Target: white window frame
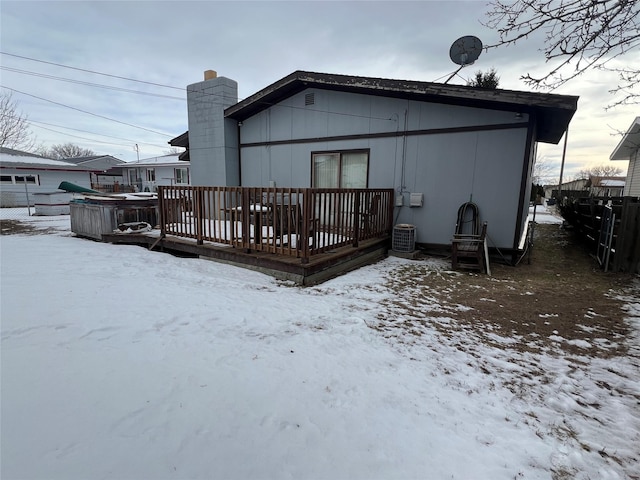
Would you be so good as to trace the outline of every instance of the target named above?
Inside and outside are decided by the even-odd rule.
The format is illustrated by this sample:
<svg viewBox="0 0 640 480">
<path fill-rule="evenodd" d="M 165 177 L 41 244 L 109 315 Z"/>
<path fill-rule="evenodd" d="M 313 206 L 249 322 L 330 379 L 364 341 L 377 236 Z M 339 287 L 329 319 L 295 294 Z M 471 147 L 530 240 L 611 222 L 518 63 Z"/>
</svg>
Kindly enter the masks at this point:
<svg viewBox="0 0 640 480">
<path fill-rule="evenodd" d="M 190 181 L 189 176 L 189 167 L 175 167 L 174 170 L 174 180 L 175 184 L 180 185 L 188 185 Z M 187 181 L 180 181 L 185 180 Z"/>
<path fill-rule="evenodd" d="M 138 175 L 137 168 L 133 168 L 135 169 L 128 169 L 128 177 L 129 185 L 135 185 L 137 184 L 139 179 Z"/>
<path fill-rule="evenodd" d="M 0 184 L 1 183 L 5 185 L 13 184 L 16 185 L 23 185 L 26 181 L 27 185 L 40 185 L 40 180 L 39 175 L 35 174 L 12 174 L 10 175 L 2 175 L 2 177 L 9 177 L 9 179 L 1 180 Z"/>
<path fill-rule="evenodd" d="M 343 186 L 343 164 L 345 155 L 354 154 L 366 154 L 366 162 L 365 185 L 358 188 L 368 188 L 369 167 L 370 159 L 370 149 L 357 149 L 353 150 L 343 150 L 325 151 L 311 152 L 311 172 L 312 176 L 311 181 L 312 188 L 317 188 L 316 167 L 316 158 L 321 157 L 337 157 L 338 167 L 336 173 L 336 179 L 337 186 L 329 187 L 327 188 L 348 188 Z"/>
</svg>

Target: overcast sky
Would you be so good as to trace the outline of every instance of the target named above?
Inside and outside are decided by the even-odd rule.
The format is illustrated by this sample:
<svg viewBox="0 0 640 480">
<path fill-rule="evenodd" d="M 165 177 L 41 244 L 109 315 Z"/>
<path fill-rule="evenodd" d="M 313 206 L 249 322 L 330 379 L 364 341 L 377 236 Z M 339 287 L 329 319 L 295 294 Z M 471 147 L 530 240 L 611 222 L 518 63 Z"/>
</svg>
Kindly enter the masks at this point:
<svg viewBox="0 0 640 480">
<path fill-rule="evenodd" d="M 34 135 L 46 146 L 69 142 L 129 161 L 137 159 L 136 143 L 141 159 L 163 154 L 169 147 L 167 141 L 187 130 L 186 85 L 203 80 L 203 70 L 211 69 L 238 82 L 241 100 L 296 70 L 410 80 L 443 82 L 456 68 L 449 58 L 450 43 L 464 35 L 477 35 L 485 45 L 496 41 L 496 33 L 480 24 L 485 20 L 486 2 L 427 1 L 409 2 L 247 2 L 73 1 L 4 1 L 0 3 L 1 27 L 1 85 L 13 89 L 21 111 L 28 115 Z M 607 91 L 617 85 L 616 75 L 593 71 L 555 92 L 580 96 L 578 110 L 570 126 L 565 179 L 587 166 L 610 164 L 608 158 L 619 141 L 617 132 L 626 130 L 640 112 L 630 106 L 604 111 L 614 98 Z M 523 74 L 542 72 L 545 66 L 540 38 L 531 38 L 517 46 L 484 51 L 475 64 L 462 70 L 450 83 L 462 84 L 478 70 L 497 69 L 502 89 L 532 90 L 518 78 Z M 558 145 L 541 145 L 539 153 L 558 175 L 563 142 Z M 640 65 L 640 51 L 625 56 L 626 65 Z M 86 70 L 163 85 L 156 86 L 78 70 Z M 614 162 L 626 172 L 627 162 Z"/>
</svg>

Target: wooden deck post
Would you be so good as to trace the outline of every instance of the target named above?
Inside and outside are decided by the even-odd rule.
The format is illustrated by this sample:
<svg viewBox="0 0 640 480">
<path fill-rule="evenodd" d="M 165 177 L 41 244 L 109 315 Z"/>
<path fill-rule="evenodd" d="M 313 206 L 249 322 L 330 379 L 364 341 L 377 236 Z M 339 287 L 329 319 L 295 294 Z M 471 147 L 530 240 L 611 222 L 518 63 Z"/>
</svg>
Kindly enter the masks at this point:
<svg viewBox="0 0 640 480">
<path fill-rule="evenodd" d="M 245 252 L 248 253 L 250 250 L 250 230 L 251 228 L 250 223 L 251 215 L 250 211 L 251 201 L 250 188 L 243 188 L 242 191 L 241 203 L 242 231 L 242 245 Z"/>
<path fill-rule="evenodd" d="M 158 201 L 160 218 L 159 219 L 161 231 L 161 237 L 166 236 L 166 220 L 167 222 L 166 213 L 166 203 L 165 196 L 164 187 L 160 186 L 158 188 Z"/>
<path fill-rule="evenodd" d="M 356 192 L 354 202 L 354 236 L 353 247 L 356 248 L 359 246 L 361 219 L 360 204 L 361 206 L 361 196 L 359 192 Z"/>
<path fill-rule="evenodd" d="M 393 223 L 395 196 L 395 191 L 391 191 L 391 193 L 388 193 L 387 202 L 388 209 L 386 222 L 385 223 L 386 231 L 388 235 L 392 235 L 393 229 Z"/>
<path fill-rule="evenodd" d="M 312 219 L 312 204 L 315 199 L 312 193 L 312 189 L 305 189 L 302 194 L 303 198 L 303 212 L 302 231 L 299 240 L 302 244 L 301 248 L 302 262 L 304 264 L 309 263 L 310 253 L 309 243 L 310 229 L 310 223 Z M 318 248 L 315 244 L 313 248 Z"/>
<path fill-rule="evenodd" d="M 196 237 L 198 246 L 203 244 L 204 216 L 204 200 L 203 202 L 204 192 L 202 187 L 195 187 L 195 203 L 194 208 L 197 213 L 196 230 Z"/>
</svg>

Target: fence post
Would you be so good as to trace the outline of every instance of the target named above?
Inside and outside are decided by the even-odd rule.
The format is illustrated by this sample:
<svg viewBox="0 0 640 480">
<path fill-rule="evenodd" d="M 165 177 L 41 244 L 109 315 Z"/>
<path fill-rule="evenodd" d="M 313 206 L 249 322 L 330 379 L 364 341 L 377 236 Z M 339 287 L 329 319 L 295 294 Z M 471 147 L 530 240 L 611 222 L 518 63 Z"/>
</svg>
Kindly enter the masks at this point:
<svg viewBox="0 0 640 480">
<path fill-rule="evenodd" d="M 640 248 L 637 247 L 640 243 L 640 201 L 634 201 L 632 197 L 624 197 L 620 224 L 616 244 L 613 266 L 614 271 L 622 271 L 632 273 L 640 273 Z"/>
</svg>

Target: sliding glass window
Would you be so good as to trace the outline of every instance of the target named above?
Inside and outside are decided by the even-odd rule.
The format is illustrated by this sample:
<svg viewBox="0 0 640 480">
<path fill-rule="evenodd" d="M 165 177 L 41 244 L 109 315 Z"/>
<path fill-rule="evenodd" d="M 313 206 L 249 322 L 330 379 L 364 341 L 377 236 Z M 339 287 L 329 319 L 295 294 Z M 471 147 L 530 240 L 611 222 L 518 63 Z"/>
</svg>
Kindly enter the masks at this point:
<svg viewBox="0 0 640 480">
<path fill-rule="evenodd" d="M 323 152 L 312 153 L 312 186 L 315 188 L 367 188 L 368 175 L 369 151 L 359 150 L 355 151 Z"/>
</svg>

